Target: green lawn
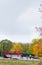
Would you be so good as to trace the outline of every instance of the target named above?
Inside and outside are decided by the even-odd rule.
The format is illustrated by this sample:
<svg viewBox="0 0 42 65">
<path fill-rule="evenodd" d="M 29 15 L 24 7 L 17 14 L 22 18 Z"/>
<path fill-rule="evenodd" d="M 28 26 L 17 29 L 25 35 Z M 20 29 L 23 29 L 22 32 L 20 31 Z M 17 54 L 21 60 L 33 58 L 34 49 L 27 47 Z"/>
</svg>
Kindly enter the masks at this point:
<svg viewBox="0 0 42 65">
<path fill-rule="evenodd" d="M 28 60 L 28 61 L 16 60 L 0 60 L 0 65 L 38 65 L 38 64 L 40 61 Z M 42 65 L 42 64 L 41 63 L 41 65 Z"/>
</svg>

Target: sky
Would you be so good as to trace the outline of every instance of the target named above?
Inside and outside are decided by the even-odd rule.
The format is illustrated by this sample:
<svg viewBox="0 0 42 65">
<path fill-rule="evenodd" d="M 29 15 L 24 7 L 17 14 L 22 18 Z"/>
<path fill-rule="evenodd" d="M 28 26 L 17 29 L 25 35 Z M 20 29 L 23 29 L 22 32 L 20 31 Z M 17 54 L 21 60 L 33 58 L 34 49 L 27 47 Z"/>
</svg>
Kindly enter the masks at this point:
<svg viewBox="0 0 42 65">
<path fill-rule="evenodd" d="M 24 43 L 31 42 L 33 38 L 38 38 L 39 36 L 36 30 L 35 29 L 36 26 L 42 26 L 42 18 L 40 18 L 42 15 L 42 14 L 40 11 L 39 13 L 40 3 L 42 3 L 42 1 L 40 0 L 0 0 L 0 40 L 4 39 L 8 39 L 14 42 L 23 42 Z"/>
</svg>

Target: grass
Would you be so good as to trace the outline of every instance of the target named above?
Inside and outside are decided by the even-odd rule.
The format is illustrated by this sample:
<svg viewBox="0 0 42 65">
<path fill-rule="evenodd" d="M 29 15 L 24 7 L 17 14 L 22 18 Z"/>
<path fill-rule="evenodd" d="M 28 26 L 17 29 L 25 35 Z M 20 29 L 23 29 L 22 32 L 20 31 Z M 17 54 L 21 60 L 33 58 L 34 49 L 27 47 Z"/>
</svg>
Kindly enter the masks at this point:
<svg viewBox="0 0 42 65">
<path fill-rule="evenodd" d="M 24 61 L 20 60 L 0 60 L 0 65 L 38 65 L 39 63 L 39 61 L 29 60 L 25 60 L 27 61 L 23 60 Z M 42 65 L 42 63 L 40 64 L 41 65 Z"/>
<path fill-rule="evenodd" d="M 38 65 L 42 65 L 42 61 L 40 61 L 39 60 Z"/>
</svg>

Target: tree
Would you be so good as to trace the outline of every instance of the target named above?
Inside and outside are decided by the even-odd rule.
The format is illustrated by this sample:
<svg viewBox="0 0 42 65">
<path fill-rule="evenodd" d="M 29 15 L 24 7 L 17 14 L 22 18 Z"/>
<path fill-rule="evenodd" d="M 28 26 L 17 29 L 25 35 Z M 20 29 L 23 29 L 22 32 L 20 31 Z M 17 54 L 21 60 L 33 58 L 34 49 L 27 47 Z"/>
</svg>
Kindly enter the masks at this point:
<svg viewBox="0 0 42 65">
<path fill-rule="evenodd" d="M 42 4 L 40 4 L 39 12 L 42 14 Z M 41 17 L 42 19 L 42 16 Z"/>
<path fill-rule="evenodd" d="M 10 51 L 11 53 L 16 52 L 18 54 L 23 52 L 23 47 L 21 43 L 17 43 L 13 44 L 13 46 Z"/>
<path fill-rule="evenodd" d="M 0 42 L 3 47 L 3 51 L 9 51 L 12 47 L 12 42 L 10 40 L 4 39 L 6 40 L 3 40 Z"/>
<path fill-rule="evenodd" d="M 28 52 L 31 54 L 33 54 L 33 46 L 39 41 L 37 39 L 33 39 L 30 45 L 29 44 L 29 48 Z"/>
<path fill-rule="evenodd" d="M 28 52 L 30 53 L 28 54 L 32 54 L 33 50 L 33 44 L 30 44 Z"/>
<path fill-rule="evenodd" d="M 28 54 L 29 52 L 29 43 L 25 43 L 27 44 L 23 44 L 23 53 L 24 53 Z"/>
<path fill-rule="evenodd" d="M 39 34 L 39 35 L 42 39 L 42 26 L 40 27 L 35 27 L 35 28 Z"/>
<path fill-rule="evenodd" d="M 33 47 L 33 54 L 35 54 L 37 56 L 42 57 L 42 39 L 41 38 L 36 41 L 38 41 Z"/>
<path fill-rule="evenodd" d="M 3 47 L 1 43 L 0 44 L 0 51 L 4 50 L 3 49 Z"/>
</svg>

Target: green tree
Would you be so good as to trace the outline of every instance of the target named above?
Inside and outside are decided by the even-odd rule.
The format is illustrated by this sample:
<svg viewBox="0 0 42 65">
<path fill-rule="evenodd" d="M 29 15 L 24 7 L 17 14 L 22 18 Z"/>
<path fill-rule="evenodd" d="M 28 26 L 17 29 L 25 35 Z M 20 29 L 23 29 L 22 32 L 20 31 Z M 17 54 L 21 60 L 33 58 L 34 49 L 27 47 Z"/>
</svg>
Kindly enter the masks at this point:
<svg viewBox="0 0 42 65">
<path fill-rule="evenodd" d="M 3 49 L 3 47 L 1 43 L 0 44 L 0 51 L 4 50 Z"/>
<path fill-rule="evenodd" d="M 33 46 L 38 43 L 38 39 L 33 39 L 30 45 L 29 44 L 29 49 L 28 51 L 31 55 L 33 52 Z"/>
<path fill-rule="evenodd" d="M 29 52 L 28 53 L 29 48 L 29 44 L 25 43 L 27 44 L 22 44 L 23 48 L 23 53 L 24 53 L 28 54 Z"/>
<path fill-rule="evenodd" d="M 0 42 L 3 48 L 3 51 L 9 51 L 12 47 L 12 42 L 10 40 L 4 39 L 6 40 L 3 40 Z"/>
</svg>

